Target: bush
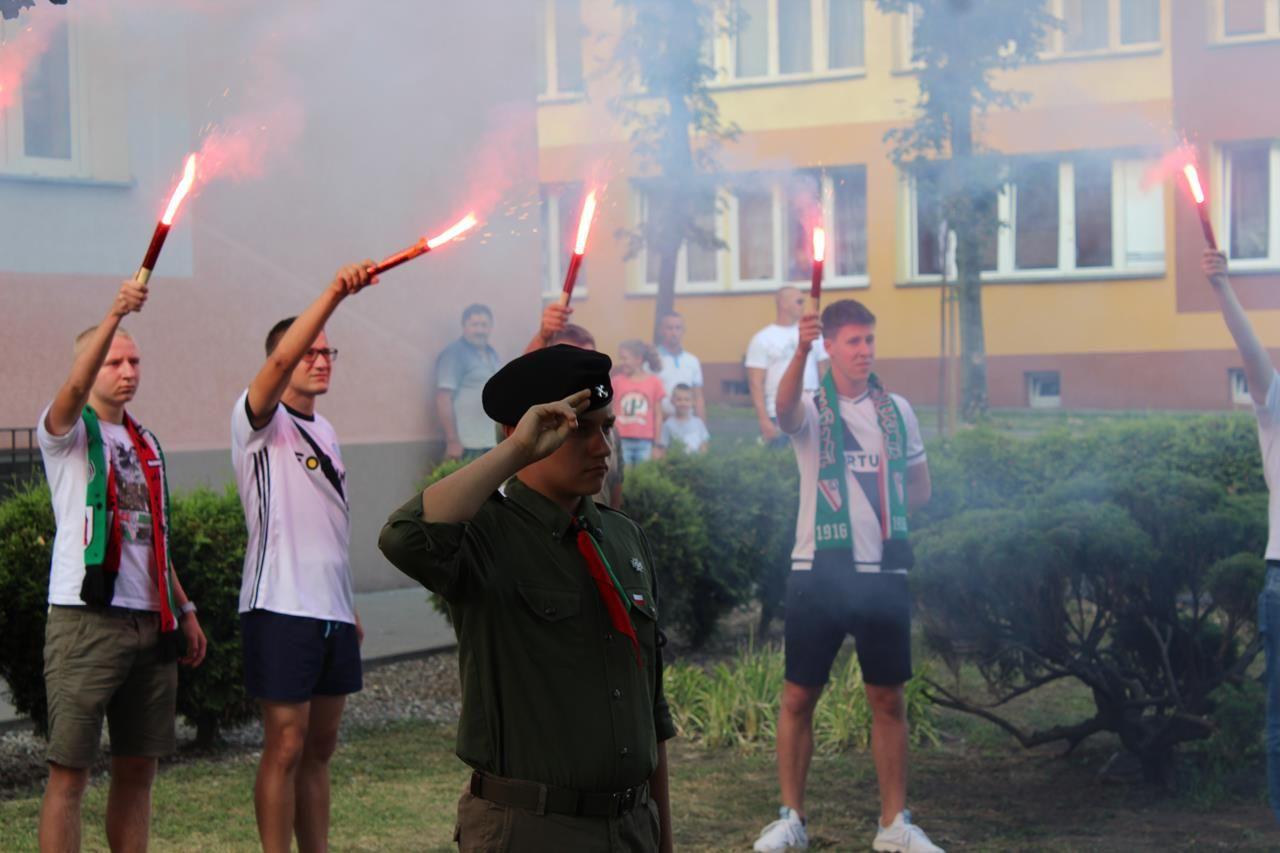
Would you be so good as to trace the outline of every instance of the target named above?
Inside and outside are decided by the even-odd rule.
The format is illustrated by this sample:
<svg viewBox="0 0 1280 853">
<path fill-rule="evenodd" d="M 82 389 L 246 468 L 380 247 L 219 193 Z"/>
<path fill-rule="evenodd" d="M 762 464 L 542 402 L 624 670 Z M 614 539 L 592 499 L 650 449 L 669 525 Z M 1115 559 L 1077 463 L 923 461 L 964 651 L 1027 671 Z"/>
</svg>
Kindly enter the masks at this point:
<svg viewBox="0 0 1280 853">
<path fill-rule="evenodd" d="M 8 684 L 12 704 L 16 710 L 32 719 L 39 734 L 44 735 L 47 727 L 47 709 L 43 675 L 43 651 L 47 610 L 49 572 L 53 543 L 54 521 L 48 485 L 40 481 L 20 487 L 7 499 L 0 503 L 0 674 Z"/>
<path fill-rule="evenodd" d="M 781 649 L 773 645 L 763 648 L 745 647 L 732 663 L 719 663 L 708 671 L 692 664 L 676 663 L 665 669 L 664 690 L 679 734 L 707 747 L 774 748 L 779 702 L 784 679 L 784 661 Z M 851 653 L 843 663 L 835 666 L 814 717 L 815 748 L 828 753 L 852 749 L 866 750 L 870 743 L 871 713 L 856 656 Z M 912 745 L 937 744 L 939 740 L 933 709 L 922 693 L 926 683 L 919 674 L 906 685 L 907 712 Z"/>
<path fill-rule="evenodd" d="M 207 744 L 215 740 L 219 726 L 244 721 L 254 710 L 244 691 L 238 628 L 237 606 L 245 543 L 243 516 L 235 492 L 229 487 L 221 496 L 207 490 L 175 496 L 172 507 L 170 545 L 181 582 L 191 598 L 201 606 L 199 618 L 210 644 L 208 658 L 197 671 L 180 668 L 178 710 L 197 730 L 199 741 Z M 47 709 L 43 676 L 43 652 L 50 560 L 55 527 L 47 484 L 25 486 L 0 504 L 0 629 L 0 673 L 7 682 L 15 709 L 30 717 L 41 735 L 47 730 Z"/>
<path fill-rule="evenodd" d="M 172 507 L 170 546 L 180 580 L 189 597 L 199 605 L 199 620 L 209 642 L 207 658 L 198 669 L 181 667 L 177 710 L 197 728 L 197 744 L 205 748 L 215 743 L 221 728 L 238 724 L 255 716 L 255 702 L 245 693 L 238 609 L 246 536 L 241 504 L 233 486 L 228 485 L 220 494 L 204 488 L 177 498 Z"/>
<path fill-rule="evenodd" d="M 1000 723 L 1026 746 L 1062 740 L 1072 747 L 1098 731 L 1115 732 L 1127 750 L 1140 759 L 1149 780 L 1171 783 L 1176 745 L 1215 736 L 1215 691 L 1241 680 L 1259 652 L 1255 604 L 1264 573 L 1260 554 L 1266 539 L 1266 496 L 1257 468 L 1256 435 L 1241 418 L 1158 419 L 1107 426 L 1076 436 L 1056 432 L 1027 442 L 979 430 L 959 437 L 932 457 L 939 500 L 930 508 L 915 540 L 919 569 L 913 576 L 927 641 L 953 667 L 972 661 L 986 679 L 990 704 L 931 685 L 932 695 L 945 705 L 993 718 L 1000 702 L 1064 677 L 1087 685 L 1096 705 L 1094 717 L 1040 732 L 1024 732 L 1004 719 Z"/>
</svg>

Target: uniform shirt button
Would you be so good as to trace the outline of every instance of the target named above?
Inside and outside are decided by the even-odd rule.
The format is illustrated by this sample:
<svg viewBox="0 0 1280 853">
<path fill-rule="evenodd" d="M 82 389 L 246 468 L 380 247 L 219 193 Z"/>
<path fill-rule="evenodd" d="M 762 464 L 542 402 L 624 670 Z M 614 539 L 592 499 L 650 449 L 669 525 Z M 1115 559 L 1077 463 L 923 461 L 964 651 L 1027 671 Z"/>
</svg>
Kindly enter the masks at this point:
<svg viewBox="0 0 1280 853">
<path fill-rule="evenodd" d="M 619 752 L 620 756 L 625 756 L 629 754 L 629 749 L 626 747 L 622 747 Z"/>
<path fill-rule="evenodd" d="M 620 699 L 622 696 L 622 691 L 616 688 L 612 691 L 612 695 L 614 699 Z"/>
<path fill-rule="evenodd" d="M 549 607 L 544 608 L 544 615 L 550 617 L 556 615 L 556 608 L 548 606 Z"/>
<path fill-rule="evenodd" d="M 606 641 L 610 641 L 613 639 L 613 635 L 611 633 L 607 633 L 603 636 Z"/>
</svg>

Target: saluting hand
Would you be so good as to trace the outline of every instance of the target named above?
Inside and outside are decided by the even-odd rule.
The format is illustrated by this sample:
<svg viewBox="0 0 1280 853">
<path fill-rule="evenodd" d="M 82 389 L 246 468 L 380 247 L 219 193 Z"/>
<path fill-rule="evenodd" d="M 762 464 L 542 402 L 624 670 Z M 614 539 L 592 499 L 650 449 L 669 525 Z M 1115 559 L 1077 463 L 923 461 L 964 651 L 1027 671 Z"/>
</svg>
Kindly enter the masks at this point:
<svg viewBox="0 0 1280 853">
<path fill-rule="evenodd" d="M 584 389 L 560 401 L 533 406 L 523 415 L 509 439 L 523 450 L 528 459 L 527 465 L 549 456 L 562 446 L 570 434 L 578 425 L 578 416 L 586 411 L 590 402 L 591 389 Z"/>
</svg>

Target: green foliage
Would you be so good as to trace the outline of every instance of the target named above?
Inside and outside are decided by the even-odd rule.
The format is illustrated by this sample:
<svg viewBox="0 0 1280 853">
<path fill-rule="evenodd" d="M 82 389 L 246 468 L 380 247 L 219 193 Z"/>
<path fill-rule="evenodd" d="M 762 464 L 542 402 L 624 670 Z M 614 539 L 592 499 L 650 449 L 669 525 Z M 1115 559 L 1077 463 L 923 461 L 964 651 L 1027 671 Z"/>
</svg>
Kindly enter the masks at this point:
<svg viewBox="0 0 1280 853">
<path fill-rule="evenodd" d="M 465 466 L 470 460 L 443 460 L 428 474 L 426 479 L 421 485 L 421 491 L 453 473 Z M 438 593 L 427 591 L 427 597 L 434 610 L 444 616 L 447 622 L 452 626 L 453 622 L 451 609 L 447 601 Z"/>
<path fill-rule="evenodd" d="M 197 728 L 197 744 L 207 747 L 215 741 L 221 728 L 241 723 L 253 717 L 256 707 L 244 689 L 242 654 L 238 610 L 246 537 L 242 508 L 233 486 L 228 485 L 220 494 L 205 488 L 180 496 L 173 502 L 170 535 L 172 559 L 188 597 L 199 605 L 198 617 L 209 644 L 206 660 L 195 670 L 181 666 L 177 710 Z"/>
<path fill-rule="evenodd" d="M 47 709 L 43 678 L 43 651 L 47 610 L 49 570 L 53 544 L 54 521 L 48 485 L 40 481 L 21 487 L 0 504 L 0 651 L 0 674 L 8 684 L 12 704 L 17 711 L 33 718 L 39 732 L 44 733 L 47 720 Z"/>
<path fill-rule="evenodd" d="M 779 703 L 784 681 L 784 658 L 780 647 L 744 647 L 733 662 L 722 662 L 707 670 L 691 664 L 677 663 L 665 669 L 664 690 L 679 733 L 705 747 L 773 748 L 775 738 Z M 870 744 L 871 713 L 856 656 L 850 654 L 844 663 L 833 668 L 831 679 L 815 711 L 814 730 L 816 749 L 829 753 L 853 749 L 866 750 Z M 924 679 L 917 675 L 905 688 L 912 745 L 918 746 L 940 742 L 932 706 L 924 697 Z"/>
<path fill-rule="evenodd" d="M 181 668 L 177 710 L 197 728 L 199 740 L 208 743 L 215 739 L 219 726 L 244 721 L 254 710 L 244 691 L 236 608 L 246 539 L 242 511 L 234 491 L 229 488 L 220 495 L 206 490 L 175 496 L 172 507 L 170 544 L 172 557 L 186 592 L 200 605 L 199 618 L 210 644 L 207 660 L 196 670 Z M 0 674 L 5 678 L 15 709 L 31 718 L 39 732 L 45 731 L 47 719 L 43 673 L 43 651 L 51 552 L 55 528 L 48 487 L 43 482 L 22 488 L 0 504 L 0 634 Z"/>
<path fill-rule="evenodd" d="M 1176 744 L 1213 736 L 1214 691 L 1240 680 L 1259 652 L 1255 605 L 1265 571 L 1259 555 L 1266 541 L 1266 492 L 1259 475 L 1256 434 L 1243 417 L 1206 417 L 1189 419 L 1159 418 L 1109 425 L 1078 434 L 1055 432 L 1026 441 L 981 430 L 966 433 L 931 453 L 937 500 L 918 520 L 916 546 L 919 569 L 913 576 L 927 641 L 953 668 L 966 660 L 978 666 L 996 702 L 1064 677 L 1088 686 L 1097 708 L 1093 718 L 1044 732 L 1014 732 L 1025 745 L 1062 739 L 1072 746 L 1097 731 L 1112 731 L 1142 761 L 1150 779 L 1169 782 Z M 934 685 L 944 704 L 972 712 L 980 704 Z"/>
</svg>

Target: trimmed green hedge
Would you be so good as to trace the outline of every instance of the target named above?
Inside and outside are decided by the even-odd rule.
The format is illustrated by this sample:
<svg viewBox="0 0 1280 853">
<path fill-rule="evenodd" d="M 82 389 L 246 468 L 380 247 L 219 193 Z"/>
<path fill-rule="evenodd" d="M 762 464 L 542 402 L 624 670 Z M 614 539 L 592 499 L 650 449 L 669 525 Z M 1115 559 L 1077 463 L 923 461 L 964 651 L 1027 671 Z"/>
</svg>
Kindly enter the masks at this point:
<svg viewBox="0 0 1280 853">
<path fill-rule="evenodd" d="M 254 714 L 254 706 L 244 692 L 237 609 L 246 535 L 241 508 L 233 487 L 219 494 L 205 489 L 174 496 L 169 540 L 174 563 L 186 592 L 200 606 L 199 619 L 209 641 L 208 657 L 198 669 L 180 668 L 178 710 L 197 730 L 198 742 L 207 746 L 215 740 L 220 727 L 245 721 Z M 0 504 L 0 674 L 7 682 L 15 709 L 30 717 L 41 734 L 47 729 L 47 709 L 43 677 L 43 653 L 51 551 L 55 528 L 48 486 L 42 482 L 25 486 Z"/>
</svg>

